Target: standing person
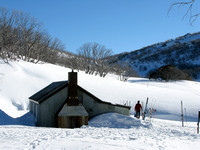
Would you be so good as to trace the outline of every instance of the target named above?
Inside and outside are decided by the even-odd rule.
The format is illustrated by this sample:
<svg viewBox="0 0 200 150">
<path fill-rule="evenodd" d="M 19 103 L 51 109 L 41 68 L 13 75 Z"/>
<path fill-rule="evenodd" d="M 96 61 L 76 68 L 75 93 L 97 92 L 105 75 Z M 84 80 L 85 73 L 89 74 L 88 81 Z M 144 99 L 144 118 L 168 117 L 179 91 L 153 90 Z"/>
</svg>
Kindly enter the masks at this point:
<svg viewBox="0 0 200 150">
<path fill-rule="evenodd" d="M 142 107 L 139 100 L 135 106 L 136 118 L 140 119 L 138 118 L 140 118 L 140 110 L 142 110 Z"/>
</svg>

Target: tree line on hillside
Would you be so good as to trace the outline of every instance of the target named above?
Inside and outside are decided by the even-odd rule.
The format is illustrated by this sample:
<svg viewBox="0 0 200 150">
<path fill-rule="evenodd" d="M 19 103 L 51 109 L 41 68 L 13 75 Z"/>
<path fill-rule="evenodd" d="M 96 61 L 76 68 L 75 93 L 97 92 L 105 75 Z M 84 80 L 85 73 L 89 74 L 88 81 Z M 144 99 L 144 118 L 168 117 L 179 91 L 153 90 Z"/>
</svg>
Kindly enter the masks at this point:
<svg viewBox="0 0 200 150">
<path fill-rule="evenodd" d="M 170 40 L 165 42 L 159 43 L 146 47 L 143 48 L 139 50 L 130 52 L 131 53 L 124 53 L 112 56 L 109 61 L 113 61 L 117 63 L 122 63 L 127 62 L 131 63 L 132 67 L 134 67 L 138 72 L 142 72 L 144 75 L 144 77 L 148 77 L 151 73 L 157 69 L 162 66 L 168 65 L 172 65 L 186 72 L 194 79 L 199 79 L 200 71 L 200 66 L 199 62 L 200 58 L 200 39 L 197 38 L 195 39 L 190 38 L 199 35 L 200 33 L 195 33 L 193 34 L 187 34 L 184 36 L 177 38 L 174 40 Z M 191 41 L 183 42 L 185 38 L 190 39 L 192 39 Z M 173 45 L 172 45 L 168 43 L 173 43 Z"/>
<path fill-rule="evenodd" d="M 149 79 L 156 79 L 168 81 L 185 80 L 192 80 L 191 76 L 187 73 L 186 72 L 179 69 L 172 65 L 166 65 L 161 67 L 157 69 L 156 69 L 149 74 Z"/>
<path fill-rule="evenodd" d="M 7 64 L 12 58 L 13 60 L 20 59 L 30 62 L 37 63 L 41 61 L 65 66 L 71 68 L 84 71 L 89 74 L 95 74 L 104 77 L 110 72 L 114 73 L 120 76 L 120 80 L 126 80 L 128 76 L 136 75 L 135 71 L 131 69 L 130 65 L 124 64 L 123 65 L 112 63 L 108 63 L 107 58 L 112 55 L 112 50 L 108 49 L 103 45 L 96 43 L 86 43 L 81 46 L 78 50 L 78 54 L 77 55 L 66 52 L 65 48 L 61 41 L 57 38 L 52 38 L 41 26 L 37 19 L 27 14 L 20 11 L 11 10 L 4 8 L 0 8 L 0 58 Z"/>
<path fill-rule="evenodd" d="M 65 56 L 61 57 L 59 62 L 58 63 L 62 65 L 64 64 L 67 67 L 79 70 L 85 71 L 86 74 L 93 74 L 101 76 L 99 77 L 104 77 L 109 73 L 113 73 L 119 76 L 119 79 L 122 81 L 126 81 L 128 77 L 133 76 L 137 76 L 137 74 L 130 65 L 129 63 L 125 63 L 121 64 L 112 62 L 112 63 L 108 61 L 111 56 L 113 53 L 111 49 L 108 49 L 103 45 L 93 42 L 95 43 L 86 43 L 81 46 L 77 51 L 78 55 L 74 55 L 70 57 L 66 58 Z"/>
<path fill-rule="evenodd" d="M 56 50 L 62 51 L 64 48 L 62 44 L 59 39 L 55 38 L 55 39 L 51 38 L 49 34 L 44 30 L 41 27 L 40 23 L 33 17 L 20 11 L 14 11 L 3 8 L 0 8 L 0 57 L 6 62 L 8 62 L 8 59 L 14 59 L 19 58 L 26 61 L 32 61 L 36 63 L 40 61 L 52 62 L 52 60 L 58 59 Z"/>
</svg>

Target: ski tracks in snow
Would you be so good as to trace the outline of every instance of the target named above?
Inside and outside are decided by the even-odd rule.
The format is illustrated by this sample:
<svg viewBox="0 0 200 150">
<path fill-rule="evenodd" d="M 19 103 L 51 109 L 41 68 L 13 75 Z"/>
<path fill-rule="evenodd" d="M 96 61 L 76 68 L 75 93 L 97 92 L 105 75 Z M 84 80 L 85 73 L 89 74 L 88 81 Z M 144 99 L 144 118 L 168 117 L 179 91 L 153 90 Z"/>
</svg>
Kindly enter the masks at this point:
<svg viewBox="0 0 200 150">
<path fill-rule="evenodd" d="M 154 123 L 153 127 L 149 133 L 150 137 L 155 138 L 159 149 L 191 149 L 191 145 L 194 146 L 194 149 L 198 149 L 198 144 L 200 141 L 200 136 L 196 134 L 196 123 L 187 123 L 191 125 L 183 127 L 181 126 L 181 122 L 175 121 L 157 120 Z"/>
<path fill-rule="evenodd" d="M 9 149 L 18 149 L 31 150 L 48 149 L 53 150 L 60 149 L 65 150 L 69 149 L 88 150 L 100 150 L 111 149 L 120 150 L 124 149 L 128 150 L 141 149 L 155 150 L 174 149 L 192 149 L 194 150 L 199 148 L 200 136 L 196 134 L 196 129 L 194 123 L 190 126 L 182 128 L 181 126 L 181 122 L 166 121 L 157 119 L 158 120 L 154 120 L 153 124 L 148 126 L 139 126 L 127 129 L 121 128 L 114 128 L 98 127 L 100 128 L 86 126 L 78 129 L 69 129 L 47 128 L 34 127 L 18 126 L 0 126 L 0 150 Z"/>
</svg>

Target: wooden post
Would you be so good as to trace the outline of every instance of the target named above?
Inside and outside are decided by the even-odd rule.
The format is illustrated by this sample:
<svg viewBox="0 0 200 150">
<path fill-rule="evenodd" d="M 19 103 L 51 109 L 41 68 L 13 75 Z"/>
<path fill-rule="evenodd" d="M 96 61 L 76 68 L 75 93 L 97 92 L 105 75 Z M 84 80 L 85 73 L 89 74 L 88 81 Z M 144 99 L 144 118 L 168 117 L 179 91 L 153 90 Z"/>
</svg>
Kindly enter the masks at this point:
<svg viewBox="0 0 200 150">
<path fill-rule="evenodd" d="M 181 100 L 181 117 L 182 123 L 182 127 L 184 127 L 183 112 L 183 104 Z"/>
<path fill-rule="evenodd" d="M 199 134 L 199 128 L 200 116 L 200 111 L 198 112 L 198 116 L 197 129 L 197 134 Z"/>
<path fill-rule="evenodd" d="M 185 110 L 185 123 L 186 121 L 185 125 L 185 127 L 187 123 L 187 119 L 186 108 L 184 108 Z"/>
</svg>

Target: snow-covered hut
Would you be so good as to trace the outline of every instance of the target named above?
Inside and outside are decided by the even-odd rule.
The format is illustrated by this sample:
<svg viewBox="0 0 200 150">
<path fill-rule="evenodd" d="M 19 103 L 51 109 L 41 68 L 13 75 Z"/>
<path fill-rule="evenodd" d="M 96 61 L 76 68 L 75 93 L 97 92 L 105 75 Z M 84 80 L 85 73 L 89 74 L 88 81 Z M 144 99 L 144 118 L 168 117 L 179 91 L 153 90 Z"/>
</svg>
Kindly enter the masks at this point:
<svg viewBox="0 0 200 150">
<path fill-rule="evenodd" d="M 130 107 L 128 106 L 120 105 L 116 104 L 116 105 L 100 100 L 100 99 L 81 87 L 77 83 L 77 72 L 68 72 L 68 81 L 53 82 L 49 85 L 30 97 L 30 110 L 34 115 L 36 119 L 36 125 L 44 127 L 53 127 L 74 128 L 79 127 L 83 125 L 88 125 L 88 119 L 101 114 L 110 112 L 114 112 L 125 115 L 129 115 L 130 111 Z"/>
</svg>

